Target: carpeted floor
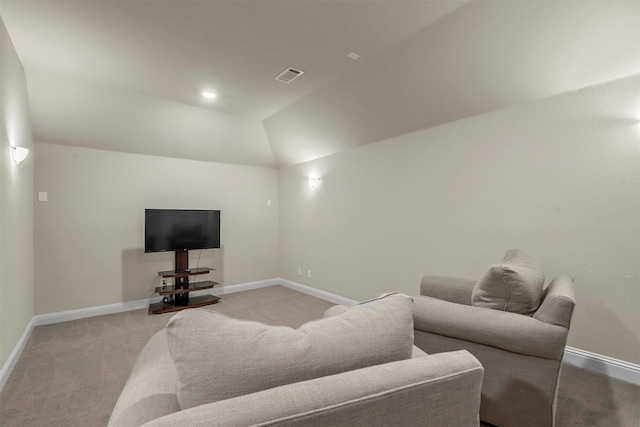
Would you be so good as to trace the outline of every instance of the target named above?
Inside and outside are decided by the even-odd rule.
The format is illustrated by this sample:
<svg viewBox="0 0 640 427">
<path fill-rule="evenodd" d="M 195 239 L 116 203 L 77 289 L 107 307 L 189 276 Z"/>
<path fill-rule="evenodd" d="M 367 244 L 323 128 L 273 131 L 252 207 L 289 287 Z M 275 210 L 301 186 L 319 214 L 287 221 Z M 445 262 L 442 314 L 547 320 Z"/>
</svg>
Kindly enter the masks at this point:
<svg viewBox="0 0 640 427">
<path fill-rule="evenodd" d="M 172 314 L 148 316 L 146 309 L 43 326 L 35 327 L 23 353 L 0 396 L 0 425 L 25 427 L 48 426 L 75 426 L 82 427 L 105 426 L 117 398 L 140 351 L 150 337 L 165 325 Z M 558 401 L 557 426 L 607 426 L 640 427 L 640 387 L 572 367 L 567 365 L 563 370 Z M 220 303 L 207 308 L 235 317 L 260 321 L 270 324 L 297 327 L 310 320 L 320 317 L 332 303 L 280 286 L 270 287 L 224 295 Z"/>
</svg>

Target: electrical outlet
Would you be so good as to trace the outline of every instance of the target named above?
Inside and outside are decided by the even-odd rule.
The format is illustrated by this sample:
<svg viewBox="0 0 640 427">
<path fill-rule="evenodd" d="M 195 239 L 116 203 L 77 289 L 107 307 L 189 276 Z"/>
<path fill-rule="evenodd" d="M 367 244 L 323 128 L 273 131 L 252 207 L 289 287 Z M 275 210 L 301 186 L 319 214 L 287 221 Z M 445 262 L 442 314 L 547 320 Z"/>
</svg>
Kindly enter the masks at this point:
<svg viewBox="0 0 640 427">
<path fill-rule="evenodd" d="M 313 277 L 311 275 L 311 270 L 308 270 L 307 273 L 307 277 L 309 278 Z"/>
<path fill-rule="evenodd" d="M 298 273 L 297 271 L 298 276 L 302 276 L 302 268 L 300 267 L 298 267 Z"/>
</svg>

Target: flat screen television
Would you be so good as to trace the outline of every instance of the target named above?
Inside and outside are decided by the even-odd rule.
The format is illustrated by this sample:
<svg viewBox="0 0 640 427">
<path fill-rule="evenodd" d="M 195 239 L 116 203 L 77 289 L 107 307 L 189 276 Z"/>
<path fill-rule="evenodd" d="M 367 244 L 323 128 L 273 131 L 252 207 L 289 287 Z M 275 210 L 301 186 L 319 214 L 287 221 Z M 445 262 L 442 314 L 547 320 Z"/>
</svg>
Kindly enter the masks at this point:
<svg viewBox="0 0 640 427">
<path fill-rule="evenodd" d="M 186 251 L 191 250 L 220 248 L 220 210 L 185 210 L 163 209 L 145 209 L 145 253 L 172 251 Z"/>
</svg>

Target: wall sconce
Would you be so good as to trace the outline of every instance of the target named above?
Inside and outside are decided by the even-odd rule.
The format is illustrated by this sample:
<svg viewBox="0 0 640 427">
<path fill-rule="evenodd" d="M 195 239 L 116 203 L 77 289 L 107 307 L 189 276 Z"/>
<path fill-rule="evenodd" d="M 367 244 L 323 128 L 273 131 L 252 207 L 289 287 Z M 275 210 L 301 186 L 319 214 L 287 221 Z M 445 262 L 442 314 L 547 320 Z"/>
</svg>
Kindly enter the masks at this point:
<svg viewBox="0 0 640 427">
<path fill-rule="evenodd" d="M 21 162 L 25 160 L 29 153 L 29 149 L 21 147 L 11 146 L 11 156 L 13 160 L 16 164 L 20 164 Z"/>
<path fill-rule="evenodd" d="M 319 187 L 320 182 L 320 178 L 316 178 L 309 178 L 308 181 L 311 188 L 315 190 L 316 189 Z"/>
</svg>

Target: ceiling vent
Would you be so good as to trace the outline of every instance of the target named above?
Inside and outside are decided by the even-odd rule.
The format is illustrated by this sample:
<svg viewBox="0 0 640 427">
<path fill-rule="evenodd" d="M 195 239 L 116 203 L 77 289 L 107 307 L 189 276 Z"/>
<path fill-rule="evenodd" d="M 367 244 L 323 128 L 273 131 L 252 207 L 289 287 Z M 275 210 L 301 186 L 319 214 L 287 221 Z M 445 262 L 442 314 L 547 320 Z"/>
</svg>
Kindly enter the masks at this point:
<svg viewBox="0 0 640 427">
<path fill-rule="evenodd" d="M 288 84 L 290 83 L 297 78 L 301 76 L 304 72 L 304 71 L 296 69 L 292 67 L 288 67 L 277 76 L 275 78 L 277 81 Z"/>
</svg>

